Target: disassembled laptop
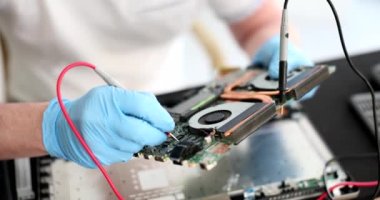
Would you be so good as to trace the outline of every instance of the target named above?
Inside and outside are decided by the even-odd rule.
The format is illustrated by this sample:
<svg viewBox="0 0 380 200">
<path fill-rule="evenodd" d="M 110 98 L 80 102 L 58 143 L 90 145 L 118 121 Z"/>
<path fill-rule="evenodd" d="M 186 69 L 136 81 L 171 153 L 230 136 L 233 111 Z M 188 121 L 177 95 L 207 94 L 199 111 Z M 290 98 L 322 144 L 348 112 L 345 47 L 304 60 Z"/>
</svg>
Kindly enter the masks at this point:
<svg viewBox="0 0 380 200">
<path fill-rule="evenodd" d="M 199 165 L 203 169 L 209 170 L 218 164 L 216 163 L 229 151 L 232 144 L 238 144 L 265 123 L 277 116 L 281 116 L 284 112 L 283 107 L 287 102 L 300 99 L 306 94 L 325 80 L 336 70 L 334 66 L 319 65 L 312 67 L 302 67 L 288 73 L 286 91 L 281 95 L 279 89 L 279 81 L 271 79 L 266 71 L 255 67 L 249 67 L 245 70 L 238 70 L 216 80 L 199 90 L 197 93 L 168 109 L 176 123 L 175 129 L 172 133 L 178 140 L 171 138 L 159 146 L 151 147 L 146 147 L 134 156 L 161 161 L 172 161 L 174 164 L 191 166 L 195 166 Z"/>
</svg>

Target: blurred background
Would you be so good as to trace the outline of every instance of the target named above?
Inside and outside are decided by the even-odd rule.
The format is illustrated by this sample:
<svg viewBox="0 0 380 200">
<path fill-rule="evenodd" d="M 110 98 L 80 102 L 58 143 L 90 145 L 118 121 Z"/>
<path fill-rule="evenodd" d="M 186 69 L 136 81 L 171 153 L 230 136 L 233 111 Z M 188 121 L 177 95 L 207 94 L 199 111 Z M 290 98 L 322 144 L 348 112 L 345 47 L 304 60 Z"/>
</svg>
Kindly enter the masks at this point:
<svg viewBox="0 0 380 200">
<path fill-rule="evenodd" d="M 302 48 L 315 62 L 342 57 L 343 53 L 339 41 L 337 29 L 333 15 L 326 1 L 322 0 L 291 0 L 289 3 L 289 19 L 291 24 L 295 27 L 299 34 L 300 42 Z M 380 49 L 380 0 L 333 0 L 341 21 L 346 42 L 347 48 L 351 54 L 359 54 Z M 279 4 L 283 4 L 284 0 L 278 0 Z"/>
</svg>

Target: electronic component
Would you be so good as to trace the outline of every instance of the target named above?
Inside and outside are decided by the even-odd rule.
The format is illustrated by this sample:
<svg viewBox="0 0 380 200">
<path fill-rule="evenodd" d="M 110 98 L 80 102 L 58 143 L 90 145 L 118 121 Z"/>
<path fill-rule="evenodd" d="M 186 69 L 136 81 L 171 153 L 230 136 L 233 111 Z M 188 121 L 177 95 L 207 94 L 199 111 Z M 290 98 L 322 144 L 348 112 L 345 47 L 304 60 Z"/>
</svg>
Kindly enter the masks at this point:
<svg viewBox="0 0 380 200">
<path fill-rule="evenodd" d="M 209 134 L 214 131 L 214 134 L 218 134 L 222 137 L 226 137 L 231 136 L 234 138 L 244 135 L 248 135 L 270 119 L 276 114 L 276 109 L 274 103 L 269 104 L 261 103 L 237 102 L 229 102 L 210 107 L 199 112 L 189 119 L 189 125 L 193 132 L 199 132 Z M 240 142 L 242 138 L 237 139 L 239 140 L 233 141 L 236 143 Z M 250 130 L 245 129 L 249 128 Z"/>
<path fill-rule="evenodd" d="M 318 85 L 323 81 L 327 79 L 335 70 L 336 68 L 323 65 L 319 65 L 311 68 L 309 67 L 304 67 L 296 69 L 288 73 L 288 77 L 287 88 L 288 90 L 287 95 L 287 99 L 292 98 L 297 100 L 301 98 L 309 91 L 317 85 Z M 270 91 L 277 90 L 278 86 L 278 81 L 270 78 L 267 72 L 265 72 L 252 79 L 250 82 L 255 90 L 259 90 Z"/>
<path fill-rule="evenodd" d="M 174 147 L 170 154 L 171 161 L 172 159 L 175 163 L 179 164 L 183 161 L 181 160 L 187 159 L 191 156 L 193 155 L 201 149 L 199 144 L 188 142 L 182 142 L 180 143 Z"/>
<path fill-rule="evenodd" d="M 252 80 L 250 82 L 255 89 L 260 90 L 270 90 L 270 91 L 278 89 L 279 85 L 277 80 L 271 78 L 267 72 L 264 72 L 259 75 Z M 299 69 L 291 71 L 288 73 L 287 78 L 289 82 L 293 79 L 302 73 L 305 69 L 306 68 L 303 69 L 299 68 Z"/>
<path fill-rule="evenodd" d="M 263 200 L 270 199 L 280 200 L 295 199 L 307 199 L 318 196 L 317 194 L 324 193 L 323 182 L 323 178 L 312 178 L 314 179 L 300 180 L 291 180 L 283 181 L 266 185 L 259 187 L 251 187 L 244 190 L 244 197 L 250 197 L 245 199 Z M 339 199 L 354 199 L 359 195 L 357 187 L 355 191 L 343 191 L 338 195 Z M 337 177 L 334 179 L 330 180 L 336 182 L 342 182 L 346 178 L 346 174 L 342 177 Z M 342 172 L 341 170 L 334 172 Z"/>
<path fill-rule="evenodd" d="M 145 147 L 138 153 L 134 156 L 159 161 L 171 161 L 175 164 L 191 166 L 199 166 L 204 169 L 210 169 L 216 166 L 219 160 L 231 149 L 231 145 L 238 144 L 260 127 L 278 114 L 283 104 L 279 100 L 278 84 L 275 86 L 276 81 L 264 78 L 267 76 L 267 72 L 259 69 L 249 69 L 245 70 L 239 70 L 231 73 L 210 83 L 191 97 L 167 109 L 175 119 L 176 125 L 175 129 L 171 133 L 180 140 L 177 141 L 170 137 L 163 144 L 153 147 Z M 334 72 L 334 67 L 322 65 L 311 68 L 304 68 L 291 72 L 287 86 L 288 90 L 285 92 L 286 100 L 299 99 L 305 94 L 324 80 Z"/>
<path fill-rule="evenodd" d="M 186 121 L 191 116 L 195 113 L 199 111 L 217 100 L 222 91 L 223 87 L 219 86 L 215 87 L 207 87 L 201 90 L 196 94 L 190 98 L 179 104 L 169 109 L 170 114 L 176 119 L 175 121 L 181 120 L 182 121 Z"/>
</svg>

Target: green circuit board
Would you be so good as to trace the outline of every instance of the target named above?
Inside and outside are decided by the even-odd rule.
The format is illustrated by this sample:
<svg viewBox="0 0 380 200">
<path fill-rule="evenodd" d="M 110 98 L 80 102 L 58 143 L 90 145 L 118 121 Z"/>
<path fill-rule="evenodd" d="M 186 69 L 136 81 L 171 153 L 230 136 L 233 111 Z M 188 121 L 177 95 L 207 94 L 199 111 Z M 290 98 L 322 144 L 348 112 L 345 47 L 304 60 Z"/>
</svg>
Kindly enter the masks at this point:
<svg viewBox="0 0 380 200">
<path fill-rule="evenodd" d="M 147 159 L 153 159 L 159 161 L 168 161 L 172 160 L 175 164 L 192 166 L 196 166 L 200 163 L 202 168 L 211 169 L 223 156 L 229 149 L 232 142 L 226 139 L 217 138 L 213 136 L 208 136 L 206 137 L 194 134 L 191 134 L 187 123 L 178 123 L 175 129 L 172 133 L 179 141 L 174 140 L 173 138 L 169 137 L 167 141 L 160 145 L 155 147 L 145 147 L 142 151 L 137 154 L 138 157 L 143 157 Z M 182 155 L 173 155 L 173 153 L 176 149 L 181 148 L 184 143 L 188 145 L 191 144 L 194 150 L 190 154 L 186 156 Z"/>
</svg>

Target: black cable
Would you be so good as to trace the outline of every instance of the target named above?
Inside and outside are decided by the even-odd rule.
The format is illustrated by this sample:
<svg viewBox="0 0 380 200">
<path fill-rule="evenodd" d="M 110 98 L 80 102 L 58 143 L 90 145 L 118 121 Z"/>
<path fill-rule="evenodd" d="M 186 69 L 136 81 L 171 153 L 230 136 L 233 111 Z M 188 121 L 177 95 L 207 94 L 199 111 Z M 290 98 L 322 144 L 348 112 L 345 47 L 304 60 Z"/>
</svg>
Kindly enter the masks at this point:
<svg viewBox="0 0 380 200">
<path fill-rule="evenodd" d="M 327 176 L 326 171 L 327 167 L 333 162 L 335 161 L 339 161 L 351 159 L 359 159 L 370 158 L 374 157 L 377 158 L 377 153 L 365 153 L 363 154 L 356 154 L 344 156 L 340 156 L 338 157 L 332 158 L 326 162 L 323 171 L 323 181 L 324 185 L 326 188 L 327 195 L 328 199 L 332 200 L 333 198 L 329 190 L 329 188 L 327 188 L 326 179 Z M 353 177 L 349 177 L 352 178 L 353 180 Z"/>
<path fill-rule="evenodd" d="M 375 136 L 376 140 L 378 164 L 377 167 L 378 174 L 377 179 L 378 183 L 376 187 L 375 193 L 373 195 L 371 199 L 373 199 L 377 196 L 380 191 L 380 150 L 379 137 L 377 123 L 378 122 L 376 112 L 376 105 L 375 94 L 374 90 L 372 86 L 368 80 L 357 68 L 352 61 L 349 54 L 348 53 L 345 42 L 338 14 L 331 0 L 326 0 L 328 3 L 334 15 L 334 16 L 338 30 L 340 42 L 346 59 L 350 67 L 357 76 L 364 82 L 368 89 L 371 95 L 373 114 L 374 124 Z M 285 0 L 284 5 L 284 9 L 287 9 L 288 1 L 289 0 Z"/>
<path fill-rule="evenodd" d="M 377 167 L 378 175 L 377 179 L 378 183 L 376 187 L 375 193 L 372 195 L 371 199 L 375 199 L 376 198 L 379 192 L 380 188 L 379 182 L 380 184 L 380 147 L 379 143 L 378 126 L 377 127 L 378 123 L 376 112 L 376 105 L 375 94 L 374 90 L 372 86 L 368 80 L 357 68 L 352 61 L 349 55 L 346 47 L 344 38 L 340 22 L 339 17 L 335 8 L 331 0 L 327 0 L 328 3 L 334 15 L 339 34 L 340 41 L 342 46 L 345 57 L 350 67 L 359 77 L 365 84 L 370 92 L 372 101 L 372 105 L 374 122 L 374 126 L 376 142 L 377 150 L 378 163 Z"/>
<path fill-rule="evenodd" d="M 284 4 L 283 9 L 287 9 L 288 1 L 289 0 L 285 0 Z"/>
</svg>

